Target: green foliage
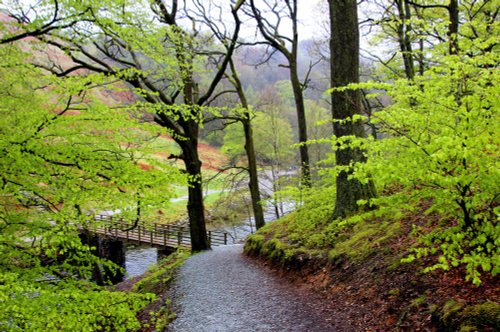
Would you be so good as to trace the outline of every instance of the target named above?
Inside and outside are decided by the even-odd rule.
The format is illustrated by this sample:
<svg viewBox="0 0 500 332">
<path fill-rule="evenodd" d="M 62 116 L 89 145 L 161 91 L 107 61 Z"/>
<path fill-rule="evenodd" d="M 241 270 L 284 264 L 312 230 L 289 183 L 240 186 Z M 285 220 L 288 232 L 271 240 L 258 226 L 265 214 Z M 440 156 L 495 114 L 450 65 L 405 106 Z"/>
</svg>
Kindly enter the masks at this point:
<svg viewBox="0 0 500 332">
<path fill-rule="evenodd" d="M 294 101 L 294 95 L 292 85 L 290 81 L 288 80 L 281 80 L 276 82 L 275 82 L 274 86 L 277 91 L 278 95 L 283 103 L 289 107 L 291 107 L 290 108 L 295 106 Z"/>
<path fill-rule="evenodd" d="M 149 144 L 156 136 L 154 129 L 135 120 L 132 110 L 111 108 L 99 101 L 99 93 L 91 88 L 104 82 L 99 75 L 61 79 L 26 64 L 26 55 L 13 45 L 1 45 L 0 50 L 1 64 L 0 75 L 0 253 L 0 329 L 35 331 L 45 329 L 66 331 L 83 330 L 90 331 L 98 329 L 124 331 L 139 328 L 135 313 L 153 298 L 149 295 L 132 295 L 108 291 L 91 284 L 92 269 L 99 264 L 110 265 L 93 256 L 89 247 L 82 244 L 78 235 L 80 229 L 99 225 L 93 215 L 105 210 L 121 210 L 121 216 L 128 219 L 135 218 L 138 204 L 144 212 L 151 206 L 167 206 L 170 197 L 168 188 L 169 184 L 182 182 L 178 171 L 149 158 Z M 152 167 L 147 172 L 139 166 L 145 162 Z"/>
<path fill-rule="evenodd" d="M 498 190 L 500 182 L 499 148 L 498 133 L 500 129 L 499 99 L 500 89 L 496 83 L 500 79 L 498 70 L 492 64 L 499 62 L 498 53 L 486 53 L 480 56 L 450 56 L 442 57 L 439 65 L 432 67 L 421 76 L 415 77 L 414 81 L 398 80 L 387 91 L 395 103 L 376 114 L 373 121 L 380 126 L 380 131 L 389 136 L 380 140 L 372 140 L 368 146 L 370 158 L 363 172 L 372 174 L 380 187 L 397 184 L 403 188 L 406 196 L 409 191 L 411 202 L 426 199 L 432 201 L 432 211 L 450 215 L 450 223 L 420 238 L 421 247 L 416 249 L 416 257 L 438 254 L 439 262 L 431 268 L 447 269 L 461 265 L 467 266 L 467 278 L 475 284 L 480 284 L 480 273 L 485 272 L 495 275 L 500 272 L 500 226 L 498 222 Z M 383 205 L 387 198 L 382 198 L 377 203 Z"/>
<path fill-rule="evenodd" d="M 293 216 L 288 216 L 287 229 L 288 238 L 291 242 L 300 246 L 305 246 L 309 248 L 317 248 L 332 245 L 334 238 L 331 234 L 322 231 L 324 226 L 330 223 L 334 207 L 332 201 L 335 196 L 335 187 L 326 185 L 320 188 L 315 188 L 308 190 L 301 190 L 300 197 L 302 204 L 301 208 L 296 211 Z M 297 202 L 300 198 L 291 196 Z"/>
<path fill-rule="evenodd" d="M 251 200 L 246 190 L 231 190 L 227 192 L 217 194 L 213 202 L 208 202 L 211 210 L 210 215 L 210 223 L 215 226 L 218 227 L 241 224 L 244 220 L 252 215 L 251 209 Z"/>
<path fill-rule="evenodd" d="M 327 157 L 327 154 L 331 152 L 331 145 L 329 139 L 332 135 L 331 112 L 325 108 L 321 106 L 321 104 L 312 100 L 305 100 L 307 125 L 309 155 L 313 163 L 317 163 L 323 160 Z"/>
<path fill-rule="evenodd" d="M 14 273 L 1 273 L 0 278 L 0 330 L 5 331 L 38 331 L 42 330 L 65 331 L 94 331 L 98 330 L 107 331 L 127 331 L 139 329 L 140 325 L 135 316 L 137 311 L 152 300 L 151 295 L 128 294 L 118 292 L 114 292 L 98 289 L 90 284 L 76 282 L 72 283 L 39 279 L 38 281 L 28 280 L 22 275 Z"/>
</svg>

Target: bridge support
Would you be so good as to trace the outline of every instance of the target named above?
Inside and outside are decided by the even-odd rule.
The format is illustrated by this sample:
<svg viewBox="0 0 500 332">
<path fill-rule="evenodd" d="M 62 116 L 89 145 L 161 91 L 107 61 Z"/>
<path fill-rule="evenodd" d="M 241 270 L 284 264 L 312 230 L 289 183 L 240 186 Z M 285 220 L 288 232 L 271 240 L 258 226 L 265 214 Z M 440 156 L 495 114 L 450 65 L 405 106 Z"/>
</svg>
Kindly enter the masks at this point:
<svg viewBox="0 0 500 332">
<path fill-rule="evenodd" d="M 98 266 L 94 266 L 93 278 L 98 284 L 102 285 L 108 283 L 115 284 L 124 280 L 125 256 L 125 247 L 123 242 L 114 238 L 86 233 L 88 234 L 80 234 L 80 237 L 83 243 L 95 248 L 93 254 L 99 257 L 111 261 L 123 269 L 109 269 L 108 267 L 100 265 Z"/>
</svg>

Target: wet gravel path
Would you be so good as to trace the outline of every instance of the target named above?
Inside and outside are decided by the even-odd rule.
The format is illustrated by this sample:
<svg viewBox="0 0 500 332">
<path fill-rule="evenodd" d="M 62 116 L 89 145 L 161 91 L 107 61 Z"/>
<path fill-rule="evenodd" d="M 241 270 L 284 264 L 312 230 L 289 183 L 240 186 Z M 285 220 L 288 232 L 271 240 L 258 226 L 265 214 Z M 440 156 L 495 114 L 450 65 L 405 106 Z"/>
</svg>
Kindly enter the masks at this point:
<svg viewBox="0 0 500 332">
<path fill-rule="evenodd" d="M 335 328 L 335 316 L 325 308 L 323 303 L 309 293 L 295 289 L 290 283 L 275 276 L 242 254 L 243 245 L 216 247 L 213 251 L 201 253 L 190 258 L 180 270 L 173 289 L 177 311 L 177 318 L 169 328 L 169 331 L 182 332 L 219 332 L 291 331 L 301 332 L 312 331 L 324 332 L 333 331 L 347 331 L 345 327 Z"/>
</svg>

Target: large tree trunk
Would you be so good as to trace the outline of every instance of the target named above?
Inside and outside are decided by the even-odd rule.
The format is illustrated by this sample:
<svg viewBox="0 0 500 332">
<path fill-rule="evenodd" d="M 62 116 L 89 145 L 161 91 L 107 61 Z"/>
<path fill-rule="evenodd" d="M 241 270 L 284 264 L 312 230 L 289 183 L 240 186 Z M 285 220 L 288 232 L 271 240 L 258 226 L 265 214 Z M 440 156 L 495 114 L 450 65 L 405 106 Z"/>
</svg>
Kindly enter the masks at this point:
<svg viewBox="0 0 500 332">
<path fill-rule="evenodd" d="M 359 82 L 359 36 L 356 0 L 329 0 L 331 32 L 330 48 L 331 54 L 331 87 L 340 87 Z M 373 183 L 364 184 L 355 179 L 348 179 L 352 171 L 341 171 L 336 180 L 337 190 L 334 218 L 345 217 L 356 213 L 359 209 L 357 201 L 361 199 L 367 200 L 376 196 Z M 331 96 L 332 106 L 332 116 L 334 120 L 342 120 L 349 119 L 356 114 L 361 113 L 362 106 L 359 90 L 348 90 L 344 92 L 333 92 Z M 344 122 L 334 121 L 334 134 L 338 137 L 348 136 L 365 137 L 365 131 L 361 121 L 350 121 Z M 365 161 L 363 151 L 357 148 L 343 147 L 336 150 L 336 165 L 341 166 L 346 166 L 351 164 Z"/>
<path fill-rule="evenodd" d="M 189 219 L 191 241 L 192 251 L 194 252 L 211 249 L 207 238 L 204 211 L 201 169 L 202 164 L 199 158 L 197 147 L 198 143 L 197 134 L 185 141 L 178 142 L 181 147 L 183 154 L 182 156 L 188 176 L 188 201 L 187 208 Z M 193 122 L 190 126 L 197 127 L 197 123 Z"/>
</svg>

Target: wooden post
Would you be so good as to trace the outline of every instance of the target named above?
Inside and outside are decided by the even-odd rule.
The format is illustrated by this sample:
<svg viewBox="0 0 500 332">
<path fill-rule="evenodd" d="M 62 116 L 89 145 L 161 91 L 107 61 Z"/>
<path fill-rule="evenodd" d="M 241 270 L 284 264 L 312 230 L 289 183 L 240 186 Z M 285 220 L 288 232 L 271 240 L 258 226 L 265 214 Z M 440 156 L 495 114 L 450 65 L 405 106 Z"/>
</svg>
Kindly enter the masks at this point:
<svg viewBox="0 0 500 332">
<path fill-rule="evenodd" d="M 166 232 L 167 231 L 163 230 L 163 244 L 166 248 Z"/>
<path fill-rule="evenodd" d="M 178 245 L 180 246 L 182 242 L 182 235 L 183 237 L 182 232 L 182 227 L 178 232 Z"/>
<path fill-rule="evenodd" d="M 224 245 L 227 245 L 227 232 L 224 232 Z"/>
<path fill-rule="evenodd" d="M 211 246 L 212 240 L 212 232 L 210 231 L 208 231 L 208 242 L 209 246 Z"/>
<path fill-rule="evenodd" d="M 139 225 L 137 226 L 138 232 L 138 241 L 140 244 L 141 240 L 141 225 Z"/>
</svg>

